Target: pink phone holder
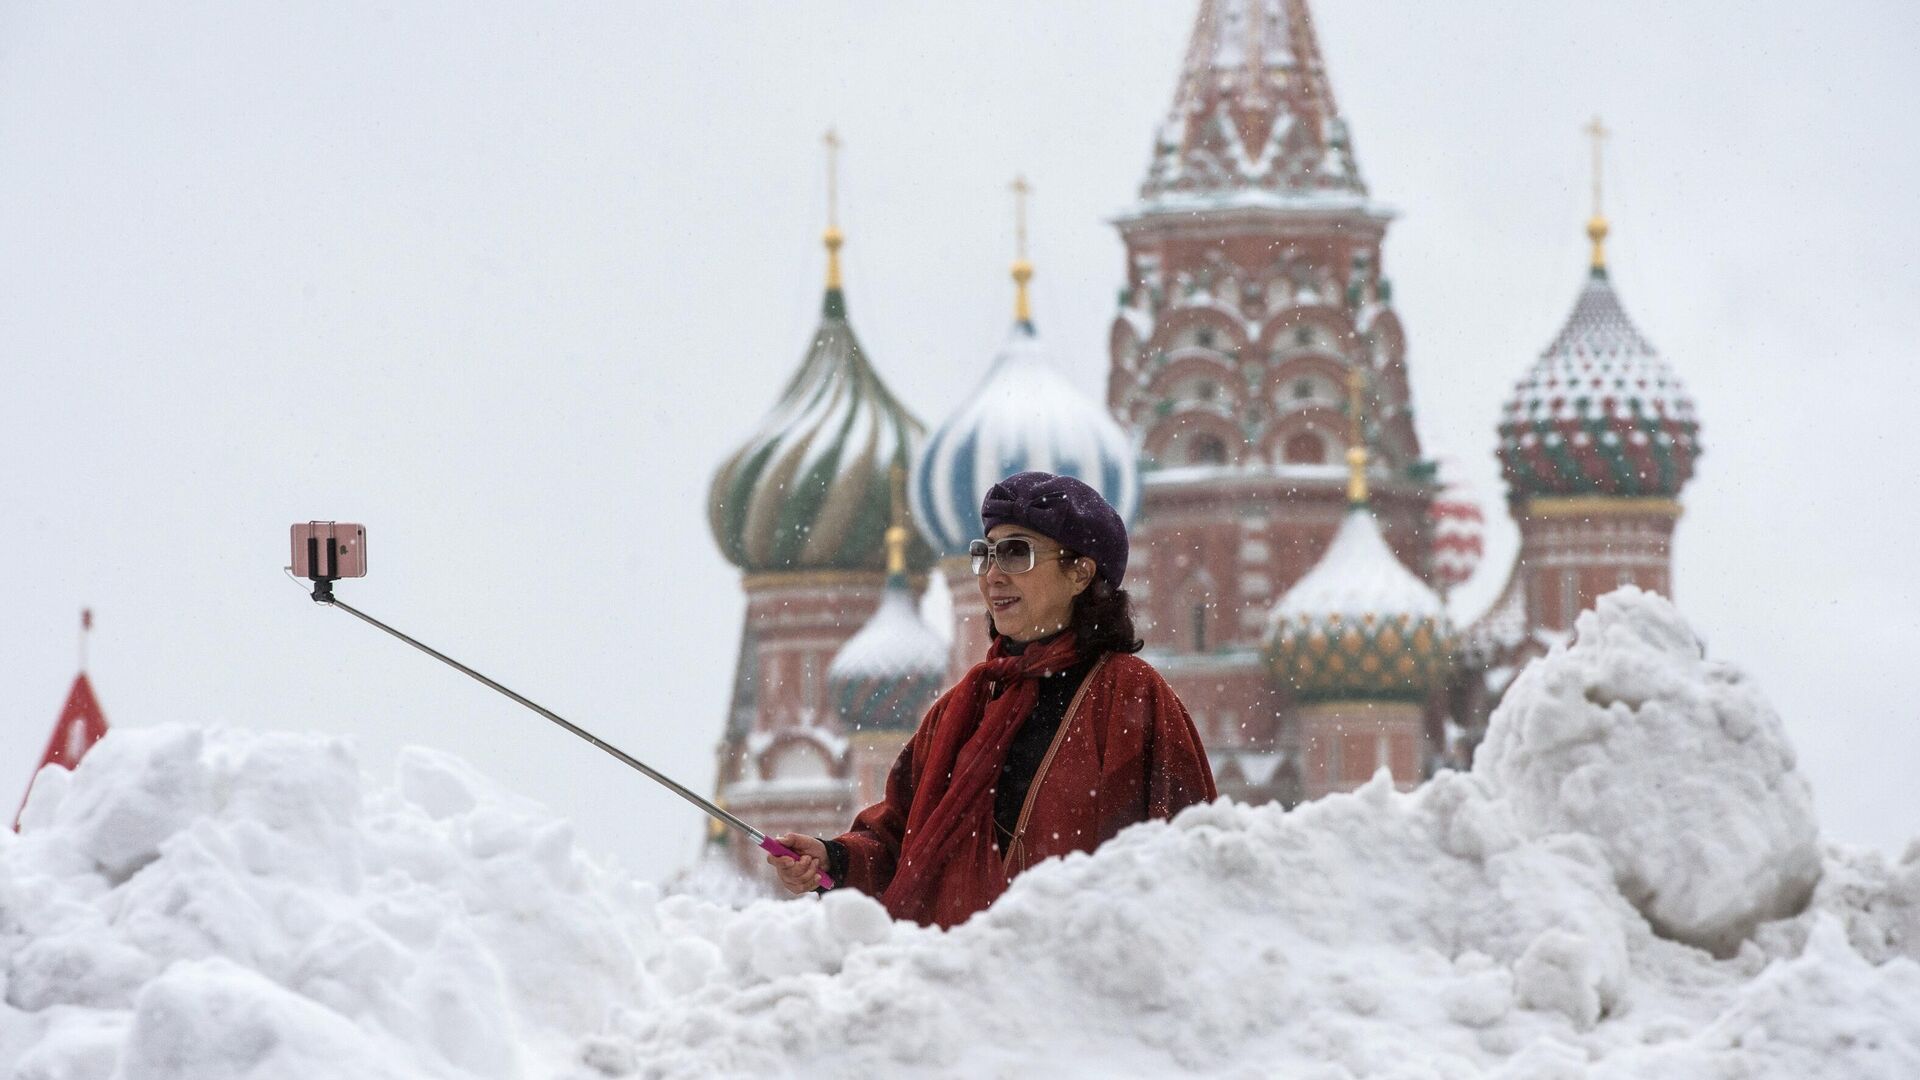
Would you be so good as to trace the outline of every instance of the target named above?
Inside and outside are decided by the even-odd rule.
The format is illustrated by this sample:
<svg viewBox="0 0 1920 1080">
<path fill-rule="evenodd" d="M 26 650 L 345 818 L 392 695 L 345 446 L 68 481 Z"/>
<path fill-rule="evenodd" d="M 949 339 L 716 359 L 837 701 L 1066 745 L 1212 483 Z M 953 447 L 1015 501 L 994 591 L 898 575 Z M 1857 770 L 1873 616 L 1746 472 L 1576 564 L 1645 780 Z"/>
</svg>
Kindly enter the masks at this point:
<svg viewBox="0 0 1920 1080">
<path fill-rule="evenodd" d="M 802 858 L 799 854 L 771 837 L 763 837 L 759 846 L 774 856 L 797 859 Z M 835 883 L 824 871 L 818 874 L 818 880 L 822 888 L 831 889 L 835 887 Z"/>
</svg>

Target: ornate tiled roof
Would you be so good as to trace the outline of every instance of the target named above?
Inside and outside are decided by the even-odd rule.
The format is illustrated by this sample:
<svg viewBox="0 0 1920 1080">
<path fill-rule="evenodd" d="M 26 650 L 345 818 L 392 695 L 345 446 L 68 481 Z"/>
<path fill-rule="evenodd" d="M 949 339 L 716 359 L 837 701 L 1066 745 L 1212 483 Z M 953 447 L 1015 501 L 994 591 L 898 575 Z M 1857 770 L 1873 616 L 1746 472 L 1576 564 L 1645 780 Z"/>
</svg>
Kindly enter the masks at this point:
<svg viewBox="0 0 1920 1080">
<path fill-rule="evenodd" d="M 1517 495 L 1567 495 L 1674 496 L 1687 481 L 1701 452 L 1693 404 L 1675 373 L 1630 323 L 1603 269 L 1593 271 L 1566 325 L 1508 398 L 1499 429 L 1499 455 L 1508 484 Z"/>
<path fill-rule="evenodd" d="M 1367 191 L 1354 158 L 1346 124 L 1340 119 L 1305 0 L 1202 0 L 1171 113 L 1157 139 L 1138 210 L 1193 208 L 1227 202 L 1284 205 L 1365 203 Z"/>
<path fill-rule="evenodd" d="M 1384 539 L 1369 507 L 1363 502 L 1350 509 L 1323 557 L 1279 601 L 1269 618 L 1268 657 L 1274 676 L 1301 700 L 1420 700 L 1445 677 L 1454 635 L 1441 598 L 1401 563 Z"/>
</svg>

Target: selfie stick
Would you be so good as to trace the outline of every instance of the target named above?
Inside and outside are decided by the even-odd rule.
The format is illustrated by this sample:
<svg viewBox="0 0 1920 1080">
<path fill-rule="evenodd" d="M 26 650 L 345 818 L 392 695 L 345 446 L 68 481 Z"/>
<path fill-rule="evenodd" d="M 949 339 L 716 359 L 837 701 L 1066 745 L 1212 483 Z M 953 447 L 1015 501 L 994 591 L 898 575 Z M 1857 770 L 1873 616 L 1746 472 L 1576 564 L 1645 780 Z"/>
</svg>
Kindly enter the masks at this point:
<svg viewBox="0 0 1920 1080">
<path fill-rule="evenodd" d="M 312 599 L 338 608 L 436 658 L 544 717 L 671 790 L 709 815 L 742 832 L 759 847 L 775 856 L 799 859 L 800 855 L 778 841 L 765 835 L 725 809 L 707 800 L 665 775 L 551 711 L 505 686 L 339 600 L 332 593 L 332 577 L 315 577 Z M 824 871 L 817 876 L 821 887 L 831 889 L 835 883 Z M 308 567 L 316 569 L 322 565 L 315 549 L 310 555 Z M 328 568 L 334 568 L 331 539 L 328 543 Z M 318 548 L 317 541 L 309 539 L 310 547 Z"/>
</svg>

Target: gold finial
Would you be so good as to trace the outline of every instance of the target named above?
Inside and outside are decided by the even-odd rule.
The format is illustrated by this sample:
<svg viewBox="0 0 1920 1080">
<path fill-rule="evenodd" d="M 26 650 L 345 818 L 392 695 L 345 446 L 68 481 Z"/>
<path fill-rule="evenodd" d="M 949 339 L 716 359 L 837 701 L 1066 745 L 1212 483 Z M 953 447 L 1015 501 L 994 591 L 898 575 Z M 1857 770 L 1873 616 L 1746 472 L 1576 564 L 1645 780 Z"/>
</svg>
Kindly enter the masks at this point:
<svg viewBox="0 0 1920 1080">
<path fill-rule="evenodd" d="M 1356 366 L 1349 372 L 1348 383 L 1350 423 L 1350 445 L 1346 452 L 1349 469 L 1348 492 L 1350 505 L 1357 506 L 1368 502 L 1368 490 L 1366 472 L 1368 457 L 1364 437 L 1364 424 L 1362 415 L 1365 373 Z"/>
<path fill-rule="evenodd" d="M 830 127 L 823 138 L 827 151 L 827 184 L 828 222 L 823 238 L 828 254 L 827 288 L 839 290 L 842 286 L 839 251 L 844 237 L 837 224 L 837 157 L 841 142 L 835 130 Z"/>
<path fill-rule="evenodd" d="M 890 470 L 890 498 L 891 524 L 884 534 L 887 554 L 887 571 L 890 576 L 906 574 L 906 551 L 910 535 L 905 523 L 905 499 L 906 469 L 902 463 L 895 461 Z"/>
<path fill-rule="evenodd" d="M 1611 134 L 1596 115 L 1584 130 L 1593 139 L 1592 174 L 1593 196 L 1593 212 L 1587 226 L 1587 232 L 1592 243 L 1591 268 L 1596 275 L 1604 275 L 1606 268 L 1604 245 L 1609 229 L 1602 207 L 1602 160 L 1603 140 Z"/>
<path fill-rule="evenodd" d="M 1016 259 L 1012 265 L 1011 272 L 1016 285 L 1016 322 L 1023 324 L 1031 323 L 1031 313 L 1028 284 L 1033 275 L 1033 267 L 1027 256 L 1027 237 L 1026 200 L 1031 188 L 1022 176 L 1017 176 L 1011 186 L 1015 198 L 1016 220 Z"/>
</svg>

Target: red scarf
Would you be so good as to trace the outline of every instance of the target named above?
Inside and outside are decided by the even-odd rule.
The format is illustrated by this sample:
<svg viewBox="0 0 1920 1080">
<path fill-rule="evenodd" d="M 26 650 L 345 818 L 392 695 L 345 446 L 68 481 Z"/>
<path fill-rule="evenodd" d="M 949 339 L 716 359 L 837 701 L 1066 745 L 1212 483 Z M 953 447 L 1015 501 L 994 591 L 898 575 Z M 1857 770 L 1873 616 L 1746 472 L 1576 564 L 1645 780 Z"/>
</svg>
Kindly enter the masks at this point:
<svg viewBox="0 0 1920 1080">
<path fill-rule="evenodd" d="M 1017 655 L 1006 653 L 1006 638 L 996 639 L 986 660 L 969 670 L 935 721 L 929 754 L 917 769 L 919 780 L 909 812 L 896 872 L 880 899 L 895 918 L 949 924 L 939 911 L 949 877 L 957 888 L 978 888 L 984 882 L 996 895 L 1006 885 L 992 841 L 994 788 L 1013 737 L 1038 702 L 1038 678 L 1070 669 L 1079 658 L 1074 634 L 1069 630 L 1044 643 L 1034 643 Z M 964 907 L 968 912 L 983 906 L 991 897 Z M 964 899 L 947 895 L 947 907 Z"/>
</svg>

